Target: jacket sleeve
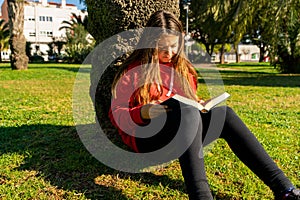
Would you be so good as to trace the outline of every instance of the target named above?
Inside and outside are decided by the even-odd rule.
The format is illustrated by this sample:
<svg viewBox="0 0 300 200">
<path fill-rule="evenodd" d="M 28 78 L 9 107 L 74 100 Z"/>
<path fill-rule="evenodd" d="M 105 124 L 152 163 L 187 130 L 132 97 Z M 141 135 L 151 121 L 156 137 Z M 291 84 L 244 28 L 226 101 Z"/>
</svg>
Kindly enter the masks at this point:
<svg viewBox="0 0 300 200">
<path fill-rule="evenodd" d="M 147 121 L 143 120 L 141 117 L 141 106 L 131 107 L 133 99 L 132 95 L 137 88 L 135 88 L 135 86 L 137 82 L 137 75 L 133 74 L 129 75 L 126 75 L 121 78 L 118 83 L 116 87 L 116 96 L 112 98 L 110 111 L 109 114 L 110 119 L 114 126 L 126 133 L 130 133 L 138 126 L 142 126 L 147 124 Z"/>
</svg>

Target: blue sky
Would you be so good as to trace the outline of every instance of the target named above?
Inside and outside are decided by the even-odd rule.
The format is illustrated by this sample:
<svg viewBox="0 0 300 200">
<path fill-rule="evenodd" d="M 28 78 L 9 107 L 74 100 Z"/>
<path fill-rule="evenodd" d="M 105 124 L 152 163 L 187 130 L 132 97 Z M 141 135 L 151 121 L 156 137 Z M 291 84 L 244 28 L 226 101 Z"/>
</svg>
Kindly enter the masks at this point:
<svg viewBox="0 0 300 200">
<path fill-rule="evenodd" d="M 73 4 L 78 5 L 76 6 L 80 9 L 82 9 L 86 7 L 84 5 L 79 3 L 79 0 L 66 0 L 66 2 L 70 4 Z M 48 0 L 48 2 L 56 2 L 60 3 L 62 1 L 60 0 Z M 1 6 L 4 0 L 0 0 L 0 4 Z"/>
</svg>

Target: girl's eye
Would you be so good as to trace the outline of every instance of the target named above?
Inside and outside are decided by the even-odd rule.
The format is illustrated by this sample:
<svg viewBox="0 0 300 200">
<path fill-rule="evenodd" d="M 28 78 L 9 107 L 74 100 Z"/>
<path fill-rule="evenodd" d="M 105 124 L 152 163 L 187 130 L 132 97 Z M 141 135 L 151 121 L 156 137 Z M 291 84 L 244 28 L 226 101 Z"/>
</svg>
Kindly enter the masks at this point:
<svg viewBox="0 0 300 200">
<path fill-rule="evenodd" d="M 178 47 L 177 46 L 175 43 L 175 45 L 167 46 L 158 46 L 158 49 L 161 50 L 168 50 L 169 48 L 169 47 L 173 49 Z"/>
<path fill-rule="evenodd" d="M 163 51 L 168 50 L 168 47 L 158 47 L 159 50 Z"/>
</svg>

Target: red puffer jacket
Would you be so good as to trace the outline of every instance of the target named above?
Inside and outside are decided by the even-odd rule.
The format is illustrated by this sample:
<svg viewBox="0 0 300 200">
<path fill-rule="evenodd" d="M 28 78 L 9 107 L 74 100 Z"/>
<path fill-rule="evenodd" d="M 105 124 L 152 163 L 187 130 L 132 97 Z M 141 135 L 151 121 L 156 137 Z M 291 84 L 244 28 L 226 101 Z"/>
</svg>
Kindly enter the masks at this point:
<svg viewBox="0 0 300 200">
<path fill-rule="evenodd" d="M 141 118 L 141 107 L 144 105 L 135 105 L 134 94 L 141 85 L 139 85 L 140 73 L 140 65 L 137 61 L 128 67 L 128 71 L 119 81 L 116 87 L 116 96 L 112 99 L 111 106 L 109 114 L 110 119 L 114 126 L 118 128 L 119 133 L 122 138 L 123 142 L 131 148 L 136 152 L 138 152 L 135 140 L 135 131 L 137 126 L 143 126 L 147 124 L 147 122 Z M 172 63 L 166 65 L 164 64 L 160 64 L 160 69 L 161 77 L 163 88 L 162 94 L 159 98 L 160 102 L 167 100 L 175 94 L 179 94 L 183 95 L 182 91 L 179 84 L 176 84 L 177 81 L 173 81 L 174 73 L 172 69 Z M 193 89 L 195 93 L 197 86 L 197 81 L 191 73 L 189 76 L 189 81 Z M 159 92 L 153 83 L 150 88 L 150 96 L 159 96 Z M 170 95 L 166 94 L 171 91 Z"/>
</svg>

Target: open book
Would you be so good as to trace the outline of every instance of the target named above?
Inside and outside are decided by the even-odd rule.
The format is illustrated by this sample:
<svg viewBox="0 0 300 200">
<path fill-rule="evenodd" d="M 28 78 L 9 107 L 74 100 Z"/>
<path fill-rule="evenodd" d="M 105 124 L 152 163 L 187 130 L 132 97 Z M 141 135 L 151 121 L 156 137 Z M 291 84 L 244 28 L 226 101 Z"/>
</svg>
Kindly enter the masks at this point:
<svg viewBox="0 0 300 200">
<path fill-rule="evenodd" d="M 172 98 L 177 100 L 188 105 L 189 105 L 193 106 L 197 108 L 202 112 L 204 113 L 207 112 L 214 107 L 224 101 L 231 95 L 226 92 L 224 92 L 224 93 L 220 95 L 208 100 L 201 104 L 196 101 L 190 99 L 180 95 L 176 94 L 173 96 L 172 97 Z"/>
</svg>

